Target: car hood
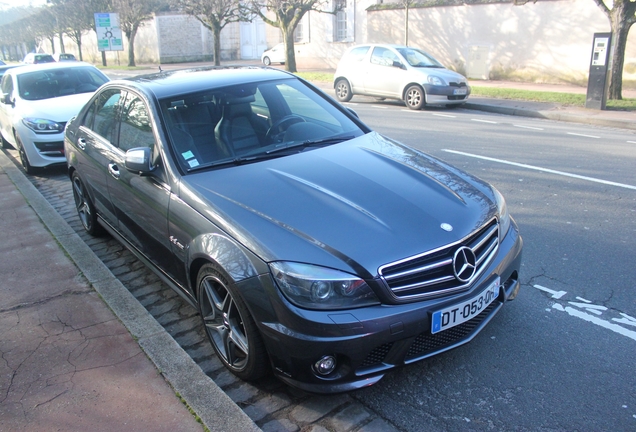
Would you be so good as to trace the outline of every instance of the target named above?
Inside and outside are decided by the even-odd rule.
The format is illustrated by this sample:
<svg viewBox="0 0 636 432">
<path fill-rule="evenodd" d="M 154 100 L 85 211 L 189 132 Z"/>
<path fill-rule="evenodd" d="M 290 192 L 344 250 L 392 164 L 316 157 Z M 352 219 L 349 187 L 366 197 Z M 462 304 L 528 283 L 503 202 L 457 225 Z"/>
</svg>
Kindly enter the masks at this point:
<svg viewBox="0 0 636 432">
<path fill-rule="evenodd" d="M 84 93 L 32 101 L 22 99 L 16 102 L 16 107 L 15 116 L 20 118 L 31 117 L 41 118 L 58 122 L 67 122 L 71 117 L 75 116 L 94 94 L 91 92 L 89 93 Z"/>
<path fill-rule="evenodd" d="M 438 160 L 392 141 L 374 132 L 343 143 L 262 162 L 194 174 L 184 177 L 179 196 L 265 261 L 284 260 L 314 263 L 356 273 L 363 277 L 375 277 L 379 266 L 443 246 L 460 240 L 492 218 L 496 211 L 492 189 L 485 183 Z M 440 227 L 442 223 L 450 224 L 454 229 L 448 233 Z"/>
<path fill-rule="evenodd" d="M 463 82 L 467 83 L 467 79 L 462 75 L 454 71 L 448 69 L 442 68 L 428 68 L 424 67 L 420 68 L 416 67 L 410 67 L 411 73 L 420 76 L 426 77 L 432 75 L 442 78 L 447 82 L 455 82 L 459 83 Z"/>
</svg>

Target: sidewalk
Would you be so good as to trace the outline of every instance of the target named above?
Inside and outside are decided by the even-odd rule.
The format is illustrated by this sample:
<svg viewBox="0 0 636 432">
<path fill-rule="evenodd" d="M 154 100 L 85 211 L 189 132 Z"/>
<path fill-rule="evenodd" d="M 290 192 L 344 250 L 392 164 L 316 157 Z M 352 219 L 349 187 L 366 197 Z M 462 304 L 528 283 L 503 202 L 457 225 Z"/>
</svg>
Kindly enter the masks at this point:
<svg viewBox="0 0 636 432">
<path fill-rule="evenodd" d="M 176 396 L 177 391 L 211 431 L 258 431 L 257 427 L 234 403 L 193 361 L 115 278 L 5 154 L 0 151 L 0 228 L 3 235 L 0 265 L 0 350 L 3 360 L 0 364 L 0 431 L 181 431 L 202 431 L 203 427 Z"/>
</svg>

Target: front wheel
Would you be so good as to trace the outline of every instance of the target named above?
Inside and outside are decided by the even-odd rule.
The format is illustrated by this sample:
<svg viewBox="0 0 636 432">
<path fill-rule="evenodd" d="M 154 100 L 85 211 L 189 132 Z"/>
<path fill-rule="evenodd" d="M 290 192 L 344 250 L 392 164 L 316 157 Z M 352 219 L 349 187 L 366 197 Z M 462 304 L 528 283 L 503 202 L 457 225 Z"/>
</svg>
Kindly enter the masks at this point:
<svg viewBox="0 0 636 432">
<path fill-rule="evenodd" d="M 264 376 L 268 370 L 268 360 L 265 348 L 255 323 L 242 299 L 238 294 L 234 285 L 226 275 L 211 264 L 205 264 L 200 270 L 197 280 L 199 309 L 207 335 L 217 355 L 224 365 L 234 374 L 240 378 L 248 381 L 255 380 Z"/>
<path fill-rule="evenodd" d="M 414 110 L 419 110 L 423 108 L 425 104 L 425 94 L 423 90 L 420 86 L 416 85 L 411 85 L 406 91 L 404 100 L 408 108 Z"/>
<path fill-rule="evenodd" d="M 18 151 L 21 164 L 24 170 L 28 174 L 34 174 L 36 170 L 30 163 L 27 155 L 25 149 L 24 151 L 24 146 L 17 134 L 15 136 L 16 146 Z"/>
<path fill-rule="evenodd" d="M 346 79 L 339 79 L 336 83 L 335 88 L 336 98 L 341 102 L 346 102 L 350 101 L 353 95 L 351 89 L 350 85 Z"/>
<path fill-rule="evenodd" d="M 269 57 L 267 57 L 267 56 L 263 58 L 263 61 L 264 65 L 269 66 L 271 65 L 271 61 Z"/>
</svg>

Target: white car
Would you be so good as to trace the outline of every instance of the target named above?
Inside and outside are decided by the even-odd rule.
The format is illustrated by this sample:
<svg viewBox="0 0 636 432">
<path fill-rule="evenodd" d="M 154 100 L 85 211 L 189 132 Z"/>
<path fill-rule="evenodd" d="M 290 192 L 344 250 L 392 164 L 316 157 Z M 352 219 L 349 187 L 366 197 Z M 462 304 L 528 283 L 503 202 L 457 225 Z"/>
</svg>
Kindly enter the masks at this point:
<svg viewBox="0 0 636 432">
<path fill-rule="evenodd" d="M 76 115 L 100 86 L 110 79 L 92 65 L 82 62 L 72 63 L 52 63 L 24 66 L 8 69 L 2 78 L 0 86 L 0 130 L 3 147 L 12 146 L 18 150 L 22 165 L 27 173 L 33 173 L 34 169 L 55 164 L 62 164 L 66 162 L 63 143 L 66 122 Z"/>
<path fill-rule="evenodd" d="M 471 92 L 467 79 L 462 75 L 446 68 L 431 55 L 419 49 L 405 46 L 393 45 L 368 44 L 353 47 L 347 51 L 339 62 L 334 78 L 334 87 L 337 99 L 341 102 L 347 102 L 355 95 L 365 95 L 382 99 L 386 98 L 403 100 L 409 109 L 419 110 L 427 104 L 453 106 L 465 103 Z"/>
<path fill-rule="evenodd" d="M 272 48 L 263 52 L 261 56 L 261 60 L 264 65 L 268 66 L 273 63 L 277 63 L 284 64 L 286 60 L 285 53 L 285 47 L 284 43 L 279 43 Z"/>
</svg>

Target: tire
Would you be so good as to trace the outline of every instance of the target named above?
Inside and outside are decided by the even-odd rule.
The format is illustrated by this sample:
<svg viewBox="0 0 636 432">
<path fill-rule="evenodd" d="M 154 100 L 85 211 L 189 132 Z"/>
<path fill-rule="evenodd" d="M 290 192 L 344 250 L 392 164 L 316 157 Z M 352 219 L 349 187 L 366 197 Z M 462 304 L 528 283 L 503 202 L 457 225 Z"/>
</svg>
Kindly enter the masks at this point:
<svg viewBox="0 0 636 432">
<path fill-rule="evenodd" d="M 414 110 L 419 110 L 423 108 L 426 104 L 425 99 L 425 95 L 424 91 L 419 85 L 413 85 L 408 87 L 405 93 L 404 101 L 408 108 Z"/>
<path fill-rule="evenodd" d="M 15 137 L 16 145 L 18 151 L 21 164 L 24 170 L 28 174 L 33 174 L 37 171 L 30 163 L 27 155 L 25 151 L 22 143 L 18 135 L 16 133 Z"/>
<path fill-rule="evenodd" d="M 269 360 L 261 337 L 255 323 L 231 279 L 214 265 L 208 263 L 202 267 L 197 278 L 198 304 L 206 333 L 219 359 L 234 375 L 246 381 L 252 381 L 263 377 L 269 370 Z"/>
<path fill-rule="evenodd" d="M 271 65 L 271 61 L 269 57 L 267 57 L 267 56 L 263 58 L 263 61 L 264 65 L 269 66 Z"/>
<path fill-rule="evenodd" d="M 98 223 L 95 208 L 77 172 L 73 172 L 72 179 L 73 196 L 77 212 L 85 231 L 92 236 L 101 236 L 104 232 L 104 228 Z"/>
<path fill-rule="evenodd" d="M 0 138 L 2 146 L 2 148 L 6 149 L 13 148 L 11 144 L 3 137 L 1 133 L 0 134 Z"/>
<path fill-rule="evenodd" d="M 341 102 L 346 102 L 350 101 L 353 95 L 351 89 L 350 85 L 346 79 L 339 79 L 335 85 L 335 91 L 337 100 Z"/>
</svg>

